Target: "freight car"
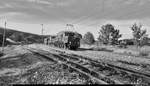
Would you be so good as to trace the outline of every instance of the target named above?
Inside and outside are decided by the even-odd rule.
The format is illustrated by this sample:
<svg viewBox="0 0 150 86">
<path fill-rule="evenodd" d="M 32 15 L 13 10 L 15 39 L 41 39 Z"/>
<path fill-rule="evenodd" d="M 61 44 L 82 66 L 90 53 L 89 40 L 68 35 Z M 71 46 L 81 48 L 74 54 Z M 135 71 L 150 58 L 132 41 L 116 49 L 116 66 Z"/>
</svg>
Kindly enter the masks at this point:
<svg viewBox="0 0 150 86">
<path fill-rule="evenodd" d="M 80 40 L 82 37 L 82 35 L 76 32 L 70 31 L 63 31 L 59 32 L 56 36 L 51 36 L 45 39 L 46 42 L 44 43 L 48 45 L 53 45 L 57 47 L 62 48 L 68 49 L 75 50 L 80 47 Z"/>
</svg>

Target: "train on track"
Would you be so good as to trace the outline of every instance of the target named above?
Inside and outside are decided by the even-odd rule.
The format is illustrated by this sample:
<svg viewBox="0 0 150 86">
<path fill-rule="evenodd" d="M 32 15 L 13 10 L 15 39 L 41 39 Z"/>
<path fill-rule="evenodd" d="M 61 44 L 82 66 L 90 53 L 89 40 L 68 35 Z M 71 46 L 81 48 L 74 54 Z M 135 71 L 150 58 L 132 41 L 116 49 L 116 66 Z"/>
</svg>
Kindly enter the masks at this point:
<svg viewBox="0 0 150 86">
<path fill-rule="evenodd" d="M 80 47 L 80 40 L 82 37 L 82 35 L 76 32 L 70 31 L 63 31 L 59 32 L 56 36 L 51 36 L 47 37 L 44 39 L 44 43 L 47 45 L 51 45 L 61 48 L 70 49 L 71 50 L 75 50 Z"/>
</svg>

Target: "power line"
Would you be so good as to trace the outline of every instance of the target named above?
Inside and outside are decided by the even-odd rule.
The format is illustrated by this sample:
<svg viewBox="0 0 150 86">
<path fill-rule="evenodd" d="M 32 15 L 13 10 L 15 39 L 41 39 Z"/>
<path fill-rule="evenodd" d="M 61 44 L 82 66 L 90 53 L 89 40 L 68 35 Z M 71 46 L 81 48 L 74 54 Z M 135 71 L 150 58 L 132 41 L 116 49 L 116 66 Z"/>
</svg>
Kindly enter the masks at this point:
<svg viewBox="0 0 150 86">
<path fill-rule="evenodd" d="M 128 17 L 134 16 L 132 15 L 130 15 L 134 13 L 134 15 L 138 14 L 137 10 L 138 12 L 138 9 L 133 9 L 135 10 L 125 13 L 123 13 L 124 15 L 117 16 L 117 18 Z M 90 24 L 87 26 L 91 26 L 97 24 L 97 21 L 96 23 Z M 145 8 L 140 9 L 143 10 L 145 10 Z M 106 13 L 109 14 L 111 14 L 111 12 Z M 113 16 L 108 16 L 111 17 Z M 105 14 L 104 13 L 104 15 L 105 15 Z"/>
<path fill-rule="evenodd" d="M 138 11 L 138 9 L 134 9 L 135 10 L 127 13 L 123 13 L 127 15 L 120 15 L 120 16 L 117 16 L 117 18 L 120 18 L 125 16 L 125 17 L 130 17 L 130 16 L 133 16 L 131 14 L 134 13 L 134 15 L 137 15 L 138 13 L 137 11 Z M 92 16 L 92 15 L 90 15 L 83 18 L 82 19 L 80 18 L 80 23 L 79 22 L 75 24 L 81 24 L 82 23 L 83 24 L 84 21 L 88 20 L 90 18 L 90 16 Z M 104 16 L 106 15 L 105 8 L 104 6 L 105 6 L 105 3 L 104 0 L 102 1 L 102 14 Z M 96 25 L 98 22 L 97 20 L 95 23 L 92 23 L 92 24 L 88 24 L 88 26 Z M 107 14 L 111 14 L 113 11 L 107 12 Z M 94 17 L 98 17 L 99 15 L 96 16 Z M 143 10 L 145 9 L 143 8 Z M 111 17 L 111 15 L 109 17 Z M 94 15 L 94 14 L 93 14 Z"/>
<path fill-rule="evenodd" d="M 74 21 L 74 24 L 81 24 L 83 22 L 87 20 L 92 16 L 95 15 L 95 14 L 90 14 L 90 15 L 83 17 L 80 18 L 76 21 Z M 101 4 L 102 2 L 102 9 L 101 10 L 103 14 L 105 9 L 105 7 L 104 9 L 105 0 L 102 0 Z M 95 9 L 97 8 L 93 9 L 95 11 L 98 9 Z M 99 15 L 96 14 L 98 17 Z M 81 23 L 79 23 L 79 22 L 80 22 Z"/>
<path fill-rule="evenodd" d="M 79 17 L 81 18 L 74 20 L 76 21 L 72 21 L 73 24 L 76 24 L 81 21 L 91 16 L 92 15 L 94 14 L 90 14 L 88 15 L 83 17 Z M 92 9 L 95 11 L 96 9 L 97 8 Z"/>
</svg>

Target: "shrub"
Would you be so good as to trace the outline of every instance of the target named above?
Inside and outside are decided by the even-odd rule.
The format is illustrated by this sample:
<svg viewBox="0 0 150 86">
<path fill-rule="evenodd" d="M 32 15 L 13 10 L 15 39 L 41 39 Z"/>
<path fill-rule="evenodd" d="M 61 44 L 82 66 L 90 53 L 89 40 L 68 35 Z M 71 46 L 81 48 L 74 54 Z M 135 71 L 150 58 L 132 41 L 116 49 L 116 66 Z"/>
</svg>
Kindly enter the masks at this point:
<svg viewBox="0 0 150 86">
<path fill-rule="evenodd" d="M 139 56 L 148 56 L 150 54 L 146 51 L 140 51 L 139 54 Z"/>
<path fill-rule="evenodd" d="M 93 34 L 91 32 L 87 32 L 84 36 L 82 40 L 85 44 L 89 44 L 90 45 L 94 43 L 95 41 Z"/>
<path fill-rule="evenodd" d="M 4 55 L 1 51 L 0 53 L 0 57 Z"/>
</svg>

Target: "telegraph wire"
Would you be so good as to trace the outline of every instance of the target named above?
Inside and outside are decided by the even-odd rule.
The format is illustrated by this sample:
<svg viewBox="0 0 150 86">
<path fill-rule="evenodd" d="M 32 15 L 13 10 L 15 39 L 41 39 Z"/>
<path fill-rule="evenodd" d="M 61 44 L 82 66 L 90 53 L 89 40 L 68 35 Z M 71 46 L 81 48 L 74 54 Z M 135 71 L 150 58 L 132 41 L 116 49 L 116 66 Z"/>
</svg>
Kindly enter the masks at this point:
<svg viewBox="0 0 150 86">
<path fill-rule="evenodd" d="M 96 17 L 100 16 L 99 15 L 99 13 L 98 15 L 99 11 L 94 14 L 91 14 L 87 16 L 81 18 L 74 22 L 73 24 L 83 24 L 85 21 L 90 19 L 90 17 L 96 15 Z M 102 0 L 101 5 L 102 5 L 101 12 L 103 16 L 105 11 L 105 5 L 104 7 L 105 3 L 106 0 Z M 94 11 L 95 11 L 99 8 L 95 8 Z M 98 14 L 96 14 L 96 13 L 97 13 Z"/>
<path fill-rule="evenodd" d="M 126 17 L 134 16 L 132 15 L 134 12 L 134 15 L 139 13 L 137 12 L 138 10 L 138 9 L 136 9 L 133 11 L 128 12 L 123 15 L 117 16 L 117 18 Z M 91 24 L 87 25 L 89 26 L 96 25 L 97 23 L 98 22 Z M 145 10 L 145 8 L 140 9 L 143 10 Z M 108 14 L 110 14 L 109 12 Z"/>
</svg>

